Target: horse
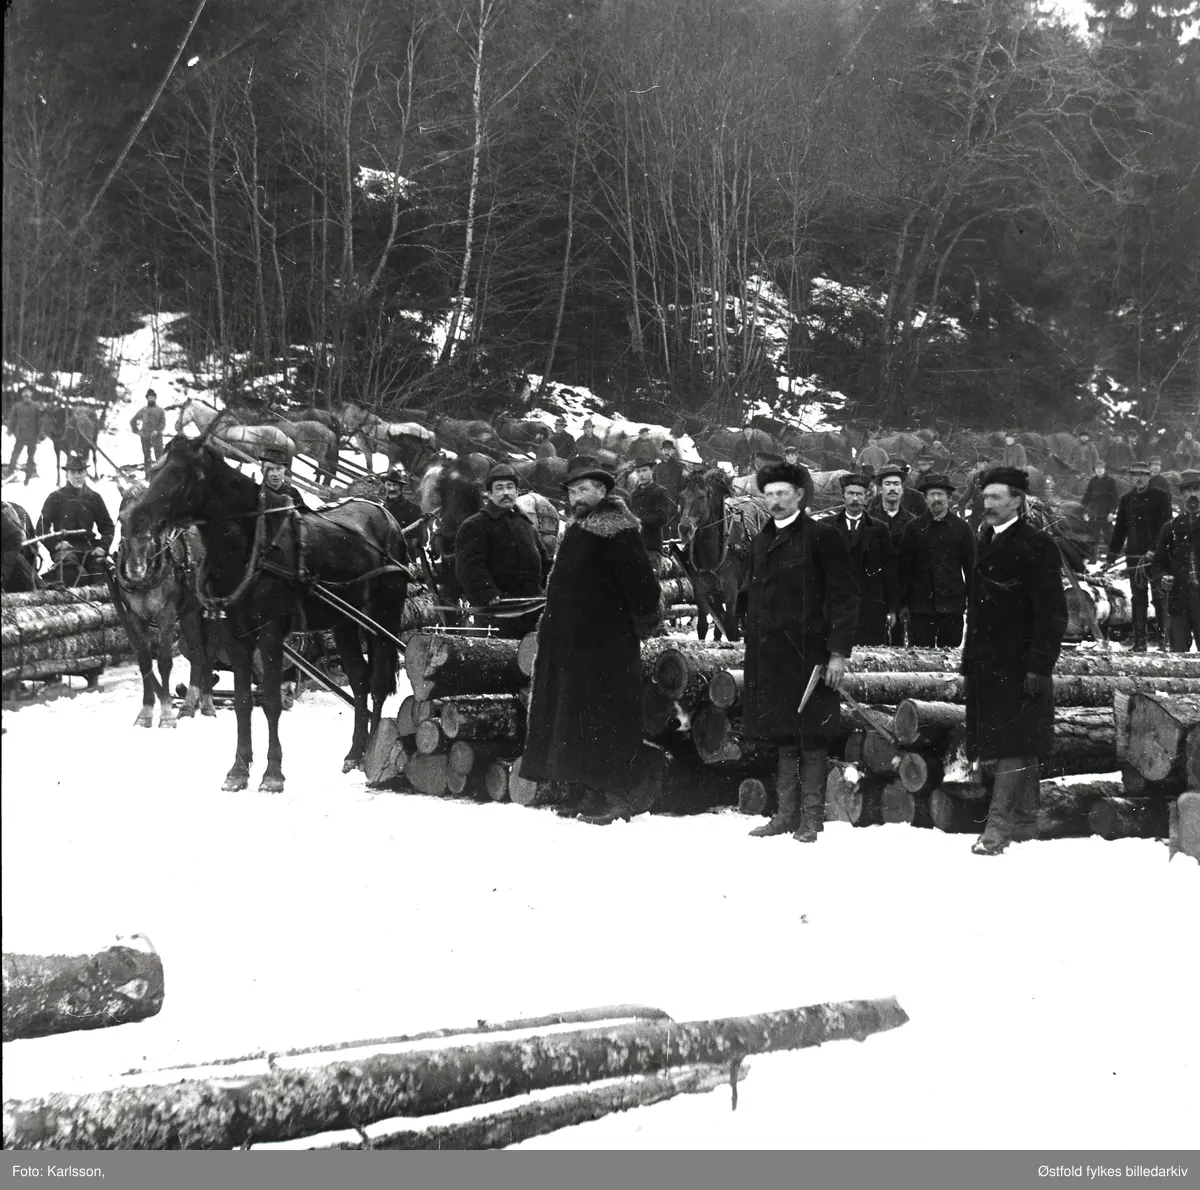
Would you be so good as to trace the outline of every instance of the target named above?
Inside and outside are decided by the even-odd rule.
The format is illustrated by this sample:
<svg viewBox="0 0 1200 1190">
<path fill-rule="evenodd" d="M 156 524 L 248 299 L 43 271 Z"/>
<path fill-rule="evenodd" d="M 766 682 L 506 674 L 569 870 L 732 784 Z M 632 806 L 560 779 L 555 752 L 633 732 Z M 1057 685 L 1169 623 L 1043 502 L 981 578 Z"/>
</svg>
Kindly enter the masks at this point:
<svg viewBox="0 0 1200 1190">
<path fill-rule="evenodd" d="M 694 472 L 686 477 L 680 492 L 680 535 L 684 548 L 678 555 L 692 583 L 698 609 L 697 632 L 700 640 L 706 639 L 709 613 L 714 619 L 714 639 L 719 639 L 721 631 L 730 642 L 741 638 L 736 602 L 748 579 L 750 539 L 765 525 L 767 517 L 765 506 L 757 497 L 733 495 L 728 476 L 720 469 L 705 472 Z"/>
<path fill-rule="evenodd" d="M 555 558 L 562 531 L 562 519 L 556 506 L 544 495 L 535 491 L 520 493 L 516 499 L 516 506 L 533 524 L 551 560 Z"/>
<path fill-rule="evenodd" d="M 195 589 L 206 614 L 224 622 L 234 677 L 237 742 L 235 758 L 222 788 L 237 792 L 247 787 L 252 756 L 251 730 L 253 657 L 257 648 L 262 666 L 261 700 L 269 731 L 268 761 L 259 790 L 277 793 L 285 788 L 278 726 L 282 703 L 282 675 L 285 638 L 297 612 L 304 631 L 331 629 L 354 696 L 354 727 L 343 773 L 361 765 L 369 733 L 379 725 L 384 699 L 395 690 L 399 635 L 410 573 L 401 529 L 380 504 L 351 499 L 317 512 L 273 511 L 272 494 L 227 464 L 208 440 L 176 437 L 152 473 L 148 489 L 128 510 L 131 533 L 151 533 L 176 525 L 196 521 L 205 554 Z M 366 631 L 366 655 L 360 644 L 360 627 Z"/>
<path fill-rule="evenodd" d="M 318 482 L 332 483 L 336 479 L 340 444 L 339 434 L 322 420 L 301 418 L 298 413 L 290 417 L 273 409 L 261 415 L 266 419 L 262 424 L 277 427 L 290 439 L 294 453 L 306 455 L 313 460 Z M 231 408 L 230 412 L 241 421 L 246 421 L 239 410 Z"/>
<path fill-rule="evenodd" d="M 473 472 L 458 460 L 445 459 L 431 465 L 420 478 L 417 490 L 418 502 L 431 523 L 428 548 L 422 553 L 422 564 L 429 587 L 448 603 L 456 602 L 465 596 L 455 573 L 455 541 L 462 522 L 482 509 L 483 495 Z"/>
<path fill-rule="evenodd" d="M 225 419 L 223 412 L 189 397 L 179 406 L 175 432 L 179 436 L 187 425 L 195 425 L 201 432 L 201 437 L 211 437 L 211 446 L 223 455 L 232 455 L 240 461 L 247 461 L 245 457 L 258 458 L 263 448 L 274 447 L 286 451 L 290 460 L 293 452 L 293 441 L 278 426 L 229 424 Z"/>
<path fill-rule="evenodd" d="M 140 483 L 123 494 L 119 515 L 122 530 L 120 543 L 113 560 L 112 588 L 126 633 L 136 654 L 143 684 L 143 702 L 134 726 L 153 727 L 156 695 L 161 708 L 159 728 L 176 728 L 179 717 L 191 718 L 198 707 L 203 716 L 216 716 L 212 698 L 212 670 L 201 607 L 194 588 L 193 558 L 200 544 L 195 527 L 163 533 L 135 532 L 130 525 L 129 509 L 147 490 Z M 191 670 L 184 705 L 175 713 L 170 680 L 177 635 Z M 153 675 L 156 660 L 159 678 Z"/>
<path fill-rule="evenodd" d="M 44 414 L 48 435 L 54 448 L 56 460 L 56 481 L 61 482 L 61 461 L 63 455 L 78 454 L 84 459 L 91 458 L 93 479 L 97 477 L 97 420 L 92 411 L 85 405 L 75 404 L 70 406 L 58 405 L 48 408 Z"/>
<path fill-rule="evenodd" d="M 5 593 L 29 592 L 39 589 L 37 546 L 23 544 L 33 537 L 35 532 L 33 522 L 27 510 L 19 504 L 6 501 L 0 505 L 0 589 Z"/>
<path fill-rule="evenodd" d="M 345 402 L 338 413 L 342 435 L 363 454 L 367 474 L 373 474 L 373 455 L 377 452 L 386 454 L 390 467 L 401 462 L 411 475 L 420 476 L 439 456 L 437 434 L 418 422 L 387 422 L 363 407 L 352 402 Z"/>
</svg>

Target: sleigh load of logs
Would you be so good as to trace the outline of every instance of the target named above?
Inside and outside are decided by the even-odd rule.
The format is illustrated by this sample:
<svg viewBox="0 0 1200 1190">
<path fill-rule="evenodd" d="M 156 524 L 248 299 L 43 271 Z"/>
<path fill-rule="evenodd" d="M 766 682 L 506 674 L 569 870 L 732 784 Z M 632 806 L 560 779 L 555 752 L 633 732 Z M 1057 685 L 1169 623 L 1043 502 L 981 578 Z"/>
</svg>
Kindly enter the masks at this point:
<svg viewBox="0 0 1200 1190">
<path fill-rule="evenodd" d="M 4 682 L 40 678 L 55 674 L 81 674 L 132 658 L 132 651 L 107 587 L 89 586 L 65 589 L 49 589 L 0 596 L 0 636 Z"/>
<path fill-rule="evenodd" d="M 1172 803 L 1182 793 L 1200 788 L 1200 656 L 1080 649 L 1065 649 L 1053 678 L 1056 749 L 1042 761 L 1041 834 L 1048 838 L 1096 834 L 1106 838 L 1167 836 Z M 833 749 L 826 792 L 827 819 L 861 826 L 900 823 L 952 832 L 979 832 L 986 817 L 991 792 L 988 774 L 969 762 L 965 750 L 965 689 L 956 651 L 859 648 L 851 655 L 845 690 L 865 709 L 853 712 L 844 700 L 840 733 Z M 465 795 L 534 806 L 554 803 L 559 792 L 522 777 L 520 759 L 537 635 L 517 641 L 433 632 L 411 637 L 405 665 L 413 693 L 373 738 L 366 765 L 369 784 L 402 786 L 430 795 Z M 773 752 L 746 739 L 742 730 L 743 646 L 659 637 L 644 643 L 642 704 L 648 780 L 641 807 L 675 814 L 729 805 L 754 815 L 772 812 L 774 760 Z"/>
</svg>

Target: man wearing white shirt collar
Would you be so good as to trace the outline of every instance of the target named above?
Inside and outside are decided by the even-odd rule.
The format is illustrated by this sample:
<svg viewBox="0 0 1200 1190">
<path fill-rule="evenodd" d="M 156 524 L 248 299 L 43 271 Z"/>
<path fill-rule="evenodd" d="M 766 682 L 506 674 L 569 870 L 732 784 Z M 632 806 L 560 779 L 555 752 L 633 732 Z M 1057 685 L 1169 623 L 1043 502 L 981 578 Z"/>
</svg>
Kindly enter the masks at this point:
<svg viewBox="0 0 1200 1190">
<path fill-rule="evenodd" d="M 859 603 L 855 643 L 861 645 L 887 645 L 895 621 L 898 599 L 898 572 L 896 552 L 887 528 L 879 521 L 866 513 L 868 481 L 866 476 L 850 474 L 840 477 L 844 506 L 834 523 L 846 541 L 856 579 Z"/>
</svg>

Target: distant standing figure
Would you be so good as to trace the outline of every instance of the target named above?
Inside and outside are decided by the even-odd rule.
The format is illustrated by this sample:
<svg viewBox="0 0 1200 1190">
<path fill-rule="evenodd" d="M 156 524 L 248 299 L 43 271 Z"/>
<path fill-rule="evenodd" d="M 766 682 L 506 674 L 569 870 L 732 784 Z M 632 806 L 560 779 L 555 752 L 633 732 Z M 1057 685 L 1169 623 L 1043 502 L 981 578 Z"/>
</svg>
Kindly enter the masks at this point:
<svg viewBox="0 0 1200 1190">
<path fill-rule="evenodd" d="M 1147 651 L 1149 597 L 1150 593 L 1149 570 L 1161 531 L 1171 519 L 1172 509 L 1169 495 L 1150 487 L 1150 467 L 1145 463 L 1137 462 L 1129 469 L 1135 488 L 1121 497 L 1108 550 L 1110 559 L 1115 558 L 1124 550 L 1131 586 L 1134 651 L 1143 652 Z M 1165 618 L 1162 597 L 1157 589 L 1153 592 L 1157 626 L 1161 640 L 1165 644 Z"/>
<path fill-rule="evenodd" d="M 1079 434 L 1079 443 L 1075 453 L 1074 464 L 1074 469 L 1077 475 L 1091 477 L 1094 473 L 1096 465 L 1101 461 L 1099 451 L 1087 432 Z"/>
<path fill-rule="evenodd" d="M 855 463 L 860 471 L 869 466 L 873 469 L 873 474 L 878 474 L 889 462 L 889 457 L 885 449 L 871 441 L 861 449 L 855 459 Z"/>
<path fill-rule="evenodd" d="M 1023 469 L 1028 467 L 1026 452 L 1024 446 L 1016 441 L 1014 435 L 1010 433 L 1005 436 L 1005 449 L 1002 456 L 1002 466 Z"/>
<path fill-rule="evenodd" d="M 1036 838 L 1040 758 L 1054 749 L 1054 702 L 1052 674 L 1060 652 L 1068 618 L 1058 548 L 1048 535 L 1029 526 L 1023 514 L 1029 479 L 1024 471 L 998 466 L 982 477 L 986 523 L 980 534 L 970 592 L 961 667 L 966 680 L 967 757 L 980 761 L 995 779 L 985 830 L 971 849 L 976 855 L 998 855 L 1013 842 Z"/>
<path fill-rule="evenodd" d="M 640 463 L 645 462 L 652 466 L 658 453 L 657 449 L 649 436 L 649 427 L 643 427 L 638 430 L 638 435 L 629 448 L 629 457 L 635 462 Z"/>
<path fill-rule="evenodd" d="M 856 583 L 858 611 L 854 643 L 858 645 L 886 645 L 895 622 L 898 599 L 897 559 L 887 527 L 866 513 L 868 481 L 865 476 L 850 474 L 840 477 L 844 506 L 832 522 L 845 541 Z"/>
<path fill-rule="evenodd" d="M 1175 450 L 1175 458 L 1176 468 L 1181 471 L 1200 468 L 1200 442 L 1195 439 L 1193 431 L 1187 429 L 1177 444 Z"/>
<path fill-rule="evenodd" d="M 550 440 L 555 449 L 557 456 L 568 461 L 576 453 L 577 445 L 575 438 L 568 431 L 565 417 L 559 416 L 555 422 L 555 431 Z"/>
<path fill-rule="evenodd" d="M 1158 455 L 1150 459 L 1149 464 L 1150 472 L 1149 487 L 1154 490 L 1158 490 L 1166 493 L 1169 505 L 1171 502 L 1171 490 L 1167 479 L 1161 474 L 1162 468 L 1162 459 Z"/>
<path fill-rule="evenodd" d="M 603 442 L 595 432 L 594 418 L 587 417 L 582 424 L 582 433 L 575 445 L 575 453 L 593 456 L 603 448 Z"/>
<path fill-rule="evenodd" d="M 157 394 L 153 388 L 148 388 L 145 397 L 146 405 L 134 414 L 130 423 L 131 430 L 140 436 L 143 451 L 144 471 L 148 475 L 152 463 L 160 458 L 163 452 L 163 436 L 166 425 L 165 411 L 157 405 Z"/>
<path fill-rule="evenodd" d="M 537 443 L 535 457 L 541 459 L 556 457 L 556 449 L 550 437 L 550 432 L 547 427 L 543 426 L 537 430 L 535 435 Z"/>
<path fill-rule="evenodd" d="M 1167 629 L 1169 649 L 1173 652 L 1188 652 L 1194 642 L 1200 649 L 1200 470 L 1187 470 L 1182 473 L 1180 481 L 1182 511 L 1161 531 L 1150 568 L 1152 580 L 1159 582 L 1167 598 Z"/>
<path fill-rule="evenodd" d="M 40 435 L 42 420 L 42 410 L 34 399 L 34 390 L 30 385 L 23 385 L 19 391 L 17 404 L 11 410 L 8 421 L 8 428 L 15 441 L 10 459 L 5 469 L 5 479 L 15 474 L 21 452 L 26 451 L 26 484 L 37 475 L 34 457 Z"/>
<path fill-rule="evenodd" d="M 630 509 L 640 522 L 642 542 L 652 561 L 661 558 L 664 546 L 664 529 L 676 513 L 676 507 L 664 488 L 654 481 L 651 463 L 639 461 L 630 471 L 631 486 L 629 500 Z"/>
<path fill-rule="evenodd" d="M 1086 486 L 1082 501 L 1088 521 L 1092 540 L 1098 542 L 1107 536 L 1107 527 L 1116 510 L 1120 497 L 1115 479 L 1108 474 L 1105 462 L 1098 462 L 1095 468 L 1095 473 Z"/>
</svg>

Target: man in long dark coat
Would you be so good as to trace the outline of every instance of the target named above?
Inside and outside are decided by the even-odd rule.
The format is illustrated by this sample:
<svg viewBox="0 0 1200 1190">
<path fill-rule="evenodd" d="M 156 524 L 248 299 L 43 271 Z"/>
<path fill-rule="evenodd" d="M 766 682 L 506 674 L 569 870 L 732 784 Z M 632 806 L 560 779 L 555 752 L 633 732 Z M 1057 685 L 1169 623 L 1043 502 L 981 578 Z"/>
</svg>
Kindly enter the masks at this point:
<svg viewBox="0 0 1200 1190">
<path fill-rule="evenodd" d="M 949 511 L 950 498 L 955 489 L 948 476 L 930 475 L 923 480 L 922 489 L 930 509 L 905 527 L 899 547 L 899 562 L 902 616 L 908 619 L 911 644 L 919 648 L 956 647 L 962 643 L 965 610 L 975 558 L 975 535 L 967 524 Z"/>
<path fill-rule="evenodd" d="M 1031 527 L 1022 515 L 1029 476 L 1021 469 L 997 467 L 982 477 L 986 521 L 980 535 L 970 593 L 962 667 L 966 680 L 967 753 L 995 776 L 986 828 L 971 850 L 980 855 L 996 855 L 1012 842 L 1035 837 L 1040 757 L 1052 751 L 1054 742 L 1054 710 L 1052 676 L 1067 626 L 1067 610 L 1061 575 L 1061 557 L 1050 536 Z"/>
<path fill-rule="evenodd" d="M 635 809 L 631 796 L 641 781 L 643 770 L 640 639 L 647 636 L 658 613 L 660 589 L 642 540 L 638 521 L 614 491 L 615 476 L 599 467 L 593 457 L 575 455 L 564 480 L 571 520 L 562 538 L 548 584 L 545 609 L 539 629 L 525 748 L 522 759 L 522 776 L 539 782 L 556 782 L 566 787 L 562 808 L 598 825 L 630 817 Z"/>
<path fill-rule="evenodd" d="M 899 465 L 887 464 L 874 477 L 880 493 L 868 506 L 868 513 L 886 527 L 894 550 L 898 555 L 900 543 L 905 527 L 915 519 L 916 515 L 903 505 L 905 473 Z M 895 646 L 903 646 L 905 626 L 899 620 L 899 606 L 893 609 L 898 614 L 889 636 L 889 642 Z"/>
<path fill-rule="evenodd" d="M 1161 530 L 1150 568 L 1152 579 L 1160 583 L 1166 597 L 1168 647 L 1173 652 L 1189 652 L 1193 640 L 1200 649 L 1200 471 L 1188 470 L 1181 474 L 1180 483 L 1182 512 Z"/>
<path fill-rule="evenodd" d="M 886 645 L 896 620 L 899 592 L 897 559 L 887 527 L 866 513 L 868 481 L 864 476 L 850 474 L 840 477 L 844 506 L 831 522 L 846 542 L 857 584 L 858 613 L 855 643 L 861 645 Z"/>
<path fill-rule="evenodd" d="M 1119 500 L 1119 492 L 1115 478 L 1107 474 L 1107 465 L 1101 460 L 1095 466 L 1093 475 L 1086 485 L 1082 500 L 1087 518 L 1089 531 L 1094 542 L 1102 542 L 1107 536 L 1110 519 L 1114 516 Z"/>
<path fill-rule="evenodd" d="M 480 511 L 462 521 L 455 540 L 455 567 L 457 580 L 474 607 L 497 607 L 498 615 L 479 618 L 495 627 L 504 638 L 519 639 L 536 627 L 541 608 L 527 612 L 520 604 L 501 609 L 501 600 L 538 598 L 542 593 L 550 565 L 549 555 L 534 525 L 517 506 L 518 475 L 509 464 L 496 464 L 485 477 L 485 503 Z"/>
<path fill-rule="evenodd" d="M 1148 613 L 1150 590 L 1149 569 L 1161 530 L 1172 518 L 1172 507 L 1169 494 L 1151 487 L 1150 466 L 1138 461 L 1129 468 L 1134 489 L 1121 497 L 1108 550 L 1110 559 L 1118 557 L 1124 549 L 1131 584 L 1134 651 L 1145 652 L 1148 646 Z M 1159 644 L 1165 646 L 1165 630 L 1166 622 L 1164 602 L 1159 589 L 1155 588 L 1153 593 Z"/>
<path fill-rule="evenodd" d="M 803 511 L 804 492 L 811 480 L 804 467 L 780 462 L 761 468 L 756 477 L 772 519 L 752 541 L 746 608 L 744 727 L 747 738 L 778 745 L 777 811 L 770 821 L 750 833 L 759 837 L 791 833 L 800 842 L 814 842 L 823 828 L 828 745 L 840 726 L 839 689 L 854 641 L 858 607 L 857 587 L 848 549 L 841 533 L 830 524 L 813 520 Z M 825 666 L 825 677 L 814 689 L 802 713 L 797 709 L 815 666 Z"/>
</svg>

